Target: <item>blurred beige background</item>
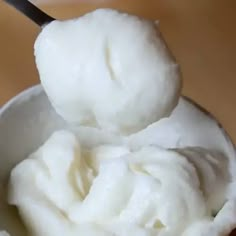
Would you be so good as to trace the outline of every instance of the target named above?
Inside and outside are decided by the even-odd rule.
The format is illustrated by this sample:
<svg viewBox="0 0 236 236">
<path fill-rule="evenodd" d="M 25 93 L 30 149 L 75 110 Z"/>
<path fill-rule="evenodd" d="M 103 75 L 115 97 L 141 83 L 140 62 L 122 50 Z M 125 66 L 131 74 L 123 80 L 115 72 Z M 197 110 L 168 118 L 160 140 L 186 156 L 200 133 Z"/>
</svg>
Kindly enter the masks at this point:
<svg viewBox="0 0 236 236">
<path fill-rule="evenodd" d="M 96 0 L 86 1 L 81 2 L 74 0 L 74 4 L 67 4 L 59 6 L 54 6 L 55 0 L 51 0 L 50 6 L 44 5 L 42 8 L 55 17 L 62 19 L 70 17 L 78 16 L 88 11 L 98 7 L 113 7 L 153 19 L 159 19 L 161 30 L 165 38 L 182 68 L 184 80 L 184 88 L 183 93 L 189 96 L 202 105 L 217 117 L 236 142 L 236 113 L 235 109 L 236 103 L 236 13 L 236 0 L 117 0 L 111 1 L 98 0 L 95 5 Z M 39 82 L 37 72 L 35 68 L 33 53 L 33 45 L 36 37 L 40 30 L 37 26 L 8 6 L 2 1 L 0 1 L 0 106 L 2 105 L 13 96 L 24 89 Z M 39 0 L 34 0 L 38 3 Z"/>
</svg>

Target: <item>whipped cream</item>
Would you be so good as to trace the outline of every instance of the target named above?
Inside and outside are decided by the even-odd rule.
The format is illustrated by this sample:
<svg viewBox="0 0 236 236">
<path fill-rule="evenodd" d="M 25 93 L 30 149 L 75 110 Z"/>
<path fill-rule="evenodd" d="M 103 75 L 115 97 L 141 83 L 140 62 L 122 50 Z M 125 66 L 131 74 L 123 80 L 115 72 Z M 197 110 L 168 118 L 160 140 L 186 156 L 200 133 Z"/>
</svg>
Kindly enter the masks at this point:
<svg viewBox="0 0 236 236">
<path fill-rule="evenodd" d="M 0 236 L 11 236 L 5 231 L 0 231 Z"/>
<path fill-rule="evenodd" d="M 178 66 L 166 46 L 156 25 L 152 22 L 110 9 L 100 9 L 75 19 L 64 21 L 54 21 L 43 28 L 35 43 L 36 62 L 42 84 L 54 108 L 68 123 L 67 128 L 74 131 L 63 130 L 55 132 L 41 147 L 13 169 L 10 177 L 8 203 L 17 207 L 30 235 L 35 236 L 53 236 L 57 235 L 74 236 L 128 236 L 226 236 L 236 227 L 235 158 L 235 151 L 214 120 L 179 97 L 181 86 L 181 78 Z"/>
<path fill-rule="evenodd" d="M 54 108 L 67 122 L 91 126 L 118 133 L 130 134 L 142 129 L 164 117 L 168 117 L 177 104 L 181 87 L 181 79 L 179 68 L 163 40 L 156 23 L 110 9 L 100 9 L 75 19 L 63 21 L 54 21 L 44 27 L 38 37 L 35 44 L 35 56 L 41 82 Z"/>
<path fill-rule="evenodd" d="M 74 134 L 65 130 L 55 132 L 44 145 L 13 169 L 10 180 L 10 186 L 9 203 L 17 206 L 24 221 L 32 236 L 51 236 L 60 235 L 75 236 L 80 235 L 123 236 L 127 235 L 144 236 L 174 236 L 179 235 L 187 236 L 212 235 L 216 236 L 227 235 L 236 225 L 236 204 L 235 197 L 230 192 L 231 187 L 235 185 L 230 172 L 230 162 L 227 157 L 220 153 L 211 151 L 198 147 L 171 149 L 166 149 L 155 146 L 147 146 L 132 152 L 127 145 L 116 146 L 112 145 L 103 145 L 88 149 L 83 148 Z"/>
</svg>

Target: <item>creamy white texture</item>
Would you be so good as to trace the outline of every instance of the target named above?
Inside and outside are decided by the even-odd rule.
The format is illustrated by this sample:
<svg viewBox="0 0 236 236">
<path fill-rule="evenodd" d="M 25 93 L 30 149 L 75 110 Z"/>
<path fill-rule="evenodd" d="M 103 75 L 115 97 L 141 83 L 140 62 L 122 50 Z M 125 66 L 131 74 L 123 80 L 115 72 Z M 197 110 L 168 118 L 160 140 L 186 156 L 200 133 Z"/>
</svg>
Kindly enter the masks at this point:
<svg viewBox="0 0 236 236">
<path fill-rule="evenodd" d="M 164 42 L 158 29 L 154 23 L 137 17 L 109 9 L 100 9 L 76 19 L 64 21 L 54 21 L 43 28 L 36 41 L 35 46 L 36 62 L 42 84 L 49 98 L 57 112 L 67 121 L 73 123 L 99 127 L 114 132 L 133 133 L 146 127 L 152 123 L 164 117 L 168 116 L 177 104 L 181 87 L 181 81 L 179 69 Z"/>
<path fill-rule="evenodd" d="M 60 235 L 75 236 L 79 235 L 90 236 L 96 235 L 107 236 L 115 235 L 120 236 L 173 236 L 180 235 L 187 236 L 212 235 L 216 236 L 227 235 L 236 225 L 236 211 L 235 198 L 227 193 L 232 181 L 228 159 L 220 153 L 211 152 L 201 148 L 194 147 L 190 148 L 169 150 L 154 146 L 148 146 L 133 152 L 126 146 L 114 146 L 108 145 L 98 146 L 88 150 L 81 148 L 77 138 L 71 133 L 67 131 L 58 131 L 52 135 L 48 141 L 27 159 L 18 165 L 11 173 L 9 202 L 19 208 L 24 221 L 32 231 L 32 236 L 51 236 Z M 220 210 L 216 218 L 212 216 Z M 41 227 L 47 225 L 51 227 Z"/>
</svg>

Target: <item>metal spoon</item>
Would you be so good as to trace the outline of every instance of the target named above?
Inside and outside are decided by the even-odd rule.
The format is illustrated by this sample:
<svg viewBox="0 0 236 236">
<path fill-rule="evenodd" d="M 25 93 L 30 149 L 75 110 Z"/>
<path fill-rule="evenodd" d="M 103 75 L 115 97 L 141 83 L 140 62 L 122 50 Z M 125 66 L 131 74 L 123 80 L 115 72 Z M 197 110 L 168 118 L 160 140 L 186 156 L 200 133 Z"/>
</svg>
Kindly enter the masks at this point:
<svg viewBox="0 0 236 236">
<path fill-rule="evenodd" d="M 38 8 L 33 4 L 27 0 L 3 0 L 7 3 L 15 8 L 26 16 L 37 24 L 41 27 L 55 20 L 54 18 L 48 15 L 44 12 Z"/>
</svg>

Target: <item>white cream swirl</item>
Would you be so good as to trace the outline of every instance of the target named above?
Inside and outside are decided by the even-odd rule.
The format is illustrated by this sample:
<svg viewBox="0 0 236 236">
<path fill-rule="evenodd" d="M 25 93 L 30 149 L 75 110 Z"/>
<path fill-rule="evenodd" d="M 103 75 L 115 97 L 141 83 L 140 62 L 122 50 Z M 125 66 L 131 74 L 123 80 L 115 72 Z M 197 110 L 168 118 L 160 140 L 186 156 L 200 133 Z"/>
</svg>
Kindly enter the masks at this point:
<svg viewBox="0 0 236 236">
<path fill-rule="evenodd" d="M 178 149 L 169 150 L 152 146 L 146 147 L 132 153 L 127 146 L 99 146 L 89 150 L 82 149 L 76 137 L 68 131 L 58 131 L 52 135 L 48 141 L 37 151 L 21 163 L 11 173 L 9 202 L 17 206 L 32 236 L 51 236 L 60 235 L 75 236 L 79 235 L 88 236 L 128 236 L 172 236 L 181 235 L 188 236 L 203 235 L 207 232 L 216 232 L 215 236 L 224 235 L 230 232 L 236 224 L 236 219 L 233 220 L 235 203 L 234 199 L 227 199 L 227 191 L 231 179 L 227 159 L 218 153 L 212 153 L 200 148 Z M 224 206 L 215 219 L 212 215 L 220 210 Z M 227 217 L 230 221 L 226 221 Z"/>
</svg>

